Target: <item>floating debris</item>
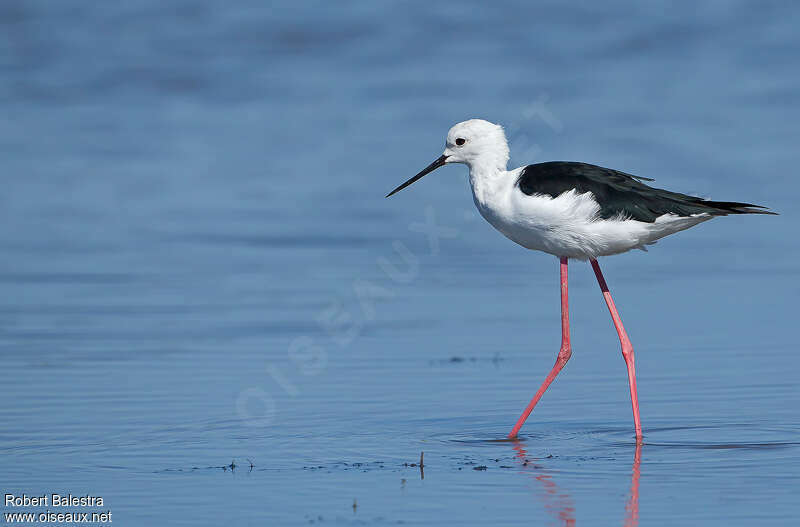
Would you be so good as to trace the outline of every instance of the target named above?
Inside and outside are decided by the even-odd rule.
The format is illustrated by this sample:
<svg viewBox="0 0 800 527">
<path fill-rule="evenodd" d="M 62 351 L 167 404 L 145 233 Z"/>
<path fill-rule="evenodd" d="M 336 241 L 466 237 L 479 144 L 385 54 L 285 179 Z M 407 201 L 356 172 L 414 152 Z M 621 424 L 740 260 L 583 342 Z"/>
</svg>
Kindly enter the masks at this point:
<svg viewBox="0 0 800 527">
<path fill-rule="evenodd" d="M 476 356 L 467 357 L 455 355 L 448 358 L 429 360 L 429 365 L 440 365 L 469 363 L 486 362 L 490 362 L 496 366 L 500 364 L 504 360 L 499 353 L 495 353 L 495 355 L 491 357 L 474 357 Z"/>
</svg>

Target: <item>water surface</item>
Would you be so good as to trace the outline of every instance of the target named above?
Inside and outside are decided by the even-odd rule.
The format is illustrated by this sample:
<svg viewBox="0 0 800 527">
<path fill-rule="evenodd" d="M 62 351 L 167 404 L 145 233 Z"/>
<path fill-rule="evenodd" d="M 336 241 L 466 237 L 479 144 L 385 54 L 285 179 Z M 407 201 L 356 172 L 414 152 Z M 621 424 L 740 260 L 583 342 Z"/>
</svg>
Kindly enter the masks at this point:
<svg viewBox="0 0 800 527">
<path fill-rule="evenodd" d="M 3 191 L 0 195 L 0 357 L 2 361 L 0 453 L 2 492 L 99 494 L 122 525 L 490 524 L 517 525 L 796 525 L 800 460 L 795 313 L 798 291 L 797 199 L 798 8 L 785 4 L 636 7 L 613 2 L 593 7 L 470 3 L 290 4 L 183 2 L 166 4 L 147 0 L 134 5 L 6 1 L 0 9 L 3 44 L 0 48 L 0 145 Z M 461 167 L 447 167 L 387 201 L 382 196 L 439 155 L 449 125 L 472 116 L 501 121 L 508 128 L 514 165 L 553 159 L 582 160 L 637 173 L 678 191 L 770 205 L 782 216 L 721 218 L 660 242 L 647 253 L 637 252 L 601 261 L 636 351 L 645 445 L 635 446 L 624 363 L 603 301 L 588 265 L 570 265 L 574 357 L 532 415 L 516 443 L 503 439 L 555 359 L 559 334 L 557 262 L 514 246 L 478 218 Z"/>
</svg>

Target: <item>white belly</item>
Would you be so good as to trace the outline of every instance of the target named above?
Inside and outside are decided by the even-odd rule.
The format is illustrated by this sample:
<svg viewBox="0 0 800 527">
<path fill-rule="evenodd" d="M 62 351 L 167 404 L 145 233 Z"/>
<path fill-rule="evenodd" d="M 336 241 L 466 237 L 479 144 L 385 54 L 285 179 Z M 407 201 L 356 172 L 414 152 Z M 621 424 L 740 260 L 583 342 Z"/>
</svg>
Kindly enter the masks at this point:
<svg viewBox="0 0 800 527">
<path fill-rule="evenodd" d="M 599 215 L 600 208 L 591 193 L 578 194 L 574 191 L 567 192 L 555 198 L 544 195 L 525 195 L 513 186 L 489 195 L 474 193 L 475 202 L 482 216 L 499 231 L 513 241 L 526 248 L 559 256 L 586 260 L 621 253 L 653 243 L 660 238 L 690 227 L 712 218 L 706 214 L 684 217 L 669 214 L 660 216 L 652 223 L 622 218 L 601 219 Z"/>
</svg>

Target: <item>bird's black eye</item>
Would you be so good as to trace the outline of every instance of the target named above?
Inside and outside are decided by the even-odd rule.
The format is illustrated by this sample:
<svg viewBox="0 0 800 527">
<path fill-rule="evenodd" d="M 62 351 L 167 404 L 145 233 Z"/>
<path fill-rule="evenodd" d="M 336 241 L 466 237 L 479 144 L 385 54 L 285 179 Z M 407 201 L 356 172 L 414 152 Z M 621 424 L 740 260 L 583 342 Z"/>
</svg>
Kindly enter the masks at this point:
<svg viewBox="0 0 800 527">
<path fill-rule="evenodd" d="M 459 146 L 460 146 L 464 145 L 466 141 L 465 140 L 464 138 L 458 138 L 455 140 L 455 144 Z"/>
</svg>

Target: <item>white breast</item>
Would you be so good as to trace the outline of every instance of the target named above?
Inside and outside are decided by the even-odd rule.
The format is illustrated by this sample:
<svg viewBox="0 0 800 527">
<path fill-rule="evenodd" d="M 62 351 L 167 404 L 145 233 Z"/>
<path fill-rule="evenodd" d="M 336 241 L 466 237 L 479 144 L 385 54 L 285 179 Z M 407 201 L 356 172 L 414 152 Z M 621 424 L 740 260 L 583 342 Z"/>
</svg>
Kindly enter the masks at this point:
<svg viewBox="0 0 800 527">
<path fill-rule="evenodd" d="M 483 217 L 505 236 L 526 248 L 545 252 L 561 257 L 587 259 L 621 253 L 653 243 L 660 238 L 690 227 L 712 218 L 706 214 L 684 217 L 668 214 L 659 217 L 652 223 L 622 218 L 602 219 L 599 215 L 600 207 L 591 193 L 579 194 L 573 190 L 553 198 L 547 195 L 524 195 L 515 184 L 518 170 L 501 173 L 494 178 L 471 179 L 475 204 Z"/>
</svg>

